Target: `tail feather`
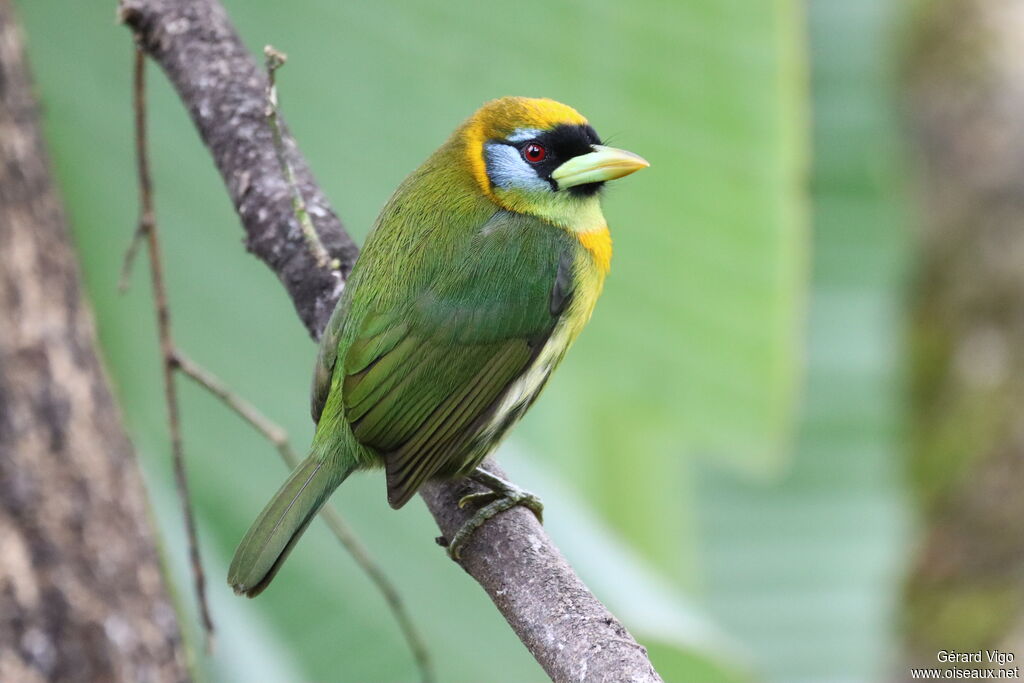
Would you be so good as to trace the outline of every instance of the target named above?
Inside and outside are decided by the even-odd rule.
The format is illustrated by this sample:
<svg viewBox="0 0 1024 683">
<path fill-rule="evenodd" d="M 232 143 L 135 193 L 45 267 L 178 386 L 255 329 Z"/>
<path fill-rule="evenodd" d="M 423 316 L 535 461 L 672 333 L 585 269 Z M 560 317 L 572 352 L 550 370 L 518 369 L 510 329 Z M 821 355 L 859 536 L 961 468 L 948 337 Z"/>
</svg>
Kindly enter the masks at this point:
<svg viewBox="0 0 1024 683">
<path fill-rule="evenodd" d="M 327 466 L 320 458 L 309 457 L 297 467 L 256 519 L 237 548 L 229 570 L 228 581 L 236 593 L 254 597 L 267 587 L 278 571 L 297 541 L 330 495 L 347 476 L 347 472 L 339 474 L 334 467 Z"/>
</svg>

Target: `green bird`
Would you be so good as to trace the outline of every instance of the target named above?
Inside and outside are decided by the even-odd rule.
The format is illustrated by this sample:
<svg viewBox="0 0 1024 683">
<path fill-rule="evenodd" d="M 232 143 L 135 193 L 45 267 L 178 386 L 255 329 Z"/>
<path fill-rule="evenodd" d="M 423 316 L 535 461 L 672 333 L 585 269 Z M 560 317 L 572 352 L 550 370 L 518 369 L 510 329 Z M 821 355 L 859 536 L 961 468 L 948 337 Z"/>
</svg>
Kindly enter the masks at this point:
<svg viewBox="0 0 1024 683">
<path fill-rule="evenodd" d="M 610 265 L 612 243 L 600 203 L 602 184 L 650 165 L 636 154 L 605 146 L 585 118 L 569 106 L 547 99 L 508 97 L 488 102 L 455 130 L 451 137 L 400 185 L 379 216 L 324 333 L 315 368 L 311 401 L 316 429 L 309 455 L 294 471 L 256 519 L 236 550 L 227 580 L 237 593 L 255 597 L 267 587 L 293 546 L 332 492 L 355 470 L 384 467 L 389 504 L 400 509 L 429 478 L 469 477 L 491 490 L 460 502 L 486 503 L 450 542 L 449 551 L 456 559 L 468 536 L 488 518 L 515 505 L 526 505 L 540 517 L 541 503 L 534 496 L 478 467 L 537 398 L 548 379 L 591 316 Z"/>
</svg>

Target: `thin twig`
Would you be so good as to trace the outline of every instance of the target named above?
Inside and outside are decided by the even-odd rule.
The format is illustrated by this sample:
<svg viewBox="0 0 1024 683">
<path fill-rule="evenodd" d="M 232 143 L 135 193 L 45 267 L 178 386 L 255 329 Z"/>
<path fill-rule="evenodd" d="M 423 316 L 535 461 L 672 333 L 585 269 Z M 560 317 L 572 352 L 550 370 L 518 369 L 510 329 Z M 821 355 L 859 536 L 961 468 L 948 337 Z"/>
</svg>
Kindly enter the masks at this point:
<svg viewBox="0 0 1024 683">
<path fill-rule="evenodd" d="M 145 229 L 140 220 L 140 223 L 133 232 L 132 238 L 126 251 L 123 258 L 121 271 L 118 284 L 118 291 L 122 293 L 126 292 L 129 286 L 131 274 L 137 252 L 142 243 L 145 236 Z"/>
<path fill-rule="evenodd" d="M 175 350 L 177 369 L 211 393 L 241 417 L 275 446 L 288 466 L 293 468 L 298 465 L 300 460 L 296 452 L 291 448 L 285 431 L 266 417 L 250 403 L 233 392 L 224 382 L 207 370 L 193 361 L 180 350 Z"/>
<path fill-rule="evenodd" d="M 145 85 L 145 55 L 141 49 L 135 49 L 133 97 L 135 120 L 137 167 L 140 198 L 140 213 L 138 233 L 145 234 L 148 249 L 152 284 L 162 359 L 165 398 L 170 432 L 175 480 L 185 522 L 196 597 L 203 627 L 207 652 L 213 650 L 214 628 L 206 596 L 206 581 L 201 561 L 184 460 L 178 399 L 174 378 L 174 371 L 177 362 L 171 330 L 167 294 L 163 274 L 152 195 L 152 186 L 147 147 Z"/>
<path fill-rule="evenodd" d="M 420 672 L 423 683 L 431 683 L 435 680 L 431 661 L 423 640 L 416 629 L 396 588 L 338 512 L 329 504 L 321 509 L 320 515 L 336 538 L 375 584 L 390 608 L 412 652 Z M 300 462 L 299 456 L 291 446 L 286 431 L 261 413 L 257 408 L 235 393 L 220 379 L 177 350 L 177 369 L 219 399 L 274 445 L 289 468 L 294 469 Z"/>
<path fill-rule="evenodd" d="M 291 192 L 293 211 L 299 222 L 305 240 L 319 267 L 334 270 L 340 269 L 340 262 L 336 259 L 332 259 L 320 239 L 310 218 L 305 201 L 299 189 L 294 170 L 287 158 L 278 115 L 278 103 L 275 78 L 276 71 L 285 64 L 287 58 L 286 54 L 277 50 L 268 44 L 264 49 L 267 78 L 267 99 L 266 118 L 272 132 L 276 157 Z"/>
<path fill-rule="evenodd" d="M 213 627 L 206 601 L 205 576 L 201 565 L 183 458 L 179 410 L 172 372 L 178 370 L 217 397 L 271 442 L 289 467 L 294 469 L 301 459 L 291 446 L 285 431 L 266 417 L 256 408 L 233 392 L 218 378 L 197 364 L 177 348 L 170 333 L 170 320 L 152 200 L 152 184 L 147 151 L 144 88 L 144 72 L 138 61 L 141 52 L 136 50 L 136 138 L 142 216 L 124 258 L 119 289 L 127 289 L 134 258 L 144 238 L 149 248 L 155 304 L 157 309 L 161 350 L 164 361 L 165 387 L 176 479 L 184 510 L 197 595 L 207 640 L 207 647 L 211 649 Z M 328 505 L 321 511 L 321 516 L 336 538 L 378 588 L 392 612 L 412 652 L 424 683 L 432 683 L 434 677 L 428 652 L 405 607 L 397 590 L 338 512 Z M 294 174 L 285 160 L 282 146 L 279 160 L 293 194 L 293 203 L 300 221 L 312 231 L 312 226 L 294 179 Z M 315 233 L 311 232 L 316 246 L 323 250 Z"/>
</svg>

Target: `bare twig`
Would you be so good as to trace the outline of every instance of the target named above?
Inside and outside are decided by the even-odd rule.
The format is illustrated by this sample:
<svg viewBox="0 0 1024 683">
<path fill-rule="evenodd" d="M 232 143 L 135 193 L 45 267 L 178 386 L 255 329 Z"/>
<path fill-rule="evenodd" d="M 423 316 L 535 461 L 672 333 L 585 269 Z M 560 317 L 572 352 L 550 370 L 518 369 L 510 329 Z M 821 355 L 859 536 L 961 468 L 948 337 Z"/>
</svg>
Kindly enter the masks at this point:
<svg viewBox="0 0 1024 683">
<path fill-rule="evenodd" d="M 136 255 L 145 237 L 145 230 L 141 221 L 134 231 L 129 245 L 124 254 L 121 271 L 118 284 L 118 290 L 123 293 L 126 292 L 129 286 L 130 278 Z"/>
<path fill-rule="evenodd" d="M 164 279 L 152 195 L 152 185 L 147 146 L 145 84 L 145 57 L 142 49 L 135 49 L 133 96 L 135 122 L 135 136 L 140 202 L 139 226 L 136 232 L 145 236 L 149 255 L 151 278 L 161 352 L 165 397 L 170 433 L 175 480 L 186 528 L 195 591 L 208 652 L 213 648 L 214 627 L 208 606 L 205 575 L 202 566 L 185 465 L 181 433 L 179 406 L 174 376 L 176 356 L 172 335 L 167 295 Z M 133 248 L 138 241 L 133 238 Z"/>
<path fill-rule="evenodd" d="M 287 465 L 293 469 L 299 462 L 300 458 L 290 445 L 286 432 L 264 415 L 250 403 L 230 390 L 224 382 L 207 370 L 193 361 L 180 350 L 175 350 L 177 367 L 183 373 L 216 397 L 242 418 L 274 445 Z"/>
<path fill-rule="evenodd" d="M 349 553 L 360 568 L 369 576 L 383 596 L 394 616 L 412 652 L 420 672 L 423 683 L 431 683 L 434 679 L 432 664 L 424 642 L 414 625 L 396 588 L 349 526 L 332 505 L 328 504 L 321 509 L 320 515 L 338 541 Z M 211 393 L 242 418 L 274 445 L 289 468 L 294 469 L 300 462 L 299 456 L 291 446 L 286 431 L 265 416 L 251 404 L 229 389 L 223 381 L 177 350 L 176 361 L 178 370 Z"/>
<path fill-rule="evenodd" d="M 319 267 L 335 270 L 340 269 L 340 260 L 331 258 L 321 241 L 311 220 L 293 169 L 287 157 L 279 123 L 278 111 L 279 107 L 275 79 L 276 71 L 286 63 L 287 55 L 267 44 L 264 49 L 267 78 L 267 100 L 266 117 L 273 136 L 275 154 L 282 173 L 288 185 L 291 194 L 293 210 L 298 220 L 305 240 Z"/>
<path fill-rule="evenodd" d="M 280 120 L 281 132 L 288 159 L 311 213 L 318 217 L 318 234 L 328 253 L 342 262 L 338 272 L 321 269 L 295 225 L 290 198 L 282 184 L 271 132 L 265 121 L 266 76 L 242 43 L 218 0 L 120 0 L 120 15 L 149 55 L 162 67 L 192 116 L 193 122 L 210 151 L 243 223 L 251 250 L 277 274 L 287 290 L 303 323 L 316 339 L 322 333 L 358 251 L 342 227 Z M 601 604 L 576 575 L 530 512 L 515 508 L 489 521 L 473 535 L 463 552 L 461 566 L 477 580 L 542 667 L 554 681 L 629 681 L 633 683 L 655 683 L 661 680 L 645 654 L 621 623 Z M 455 504 L 466 491 L 464 482 L 431 482 L 421 493 L 443 534 L 450 537 L 468 515 Z M 501 474 L 492 462 L 487 468 Z"/>
<path fill-rule="evenodd" d="M 232 391 L 218 378 L 197 364 L 176 347 L 170 329 L 170 317 L 152 197 L 152 184 L 147 145 L 144 54 L 136 49 L 134 80 L 134 104 L 136 124 L 136 142 L 141 216 L 124 259 L 120 288 L 126 289 L 133 259 L 143 240 L 148 246 L 164 373 L 165 389 L 176 481 L 183 509 L 189 541 L 189 549 L 197 596 L 208 649 L 212 649 L 213 626 L 206 599 L 205 576 L 201 564 L 183 457 L 179 407 L 173 373 L 179 371 L 213 394 L 244 419 L 274 445 L 287 465 L 293 469 L 299 462 L 299 457 L 290 444 L 285 431 Z M 333 507 L 323 508 L 321 515 L 333 534 L 378 588 L 395 617 L 416 661 L 424 683 L 431 683 L 434 679 L 429 655 L 396 589 L 351 529 Z M 296 211 L 305 211 L 298 189 L 294 188 Z M 282 169 L 293 182 L 294 176 L 281 153 Z M 309 216 L 304 214 L 304 221 L 309 224 Z M 315 244 L 324 249 L 317 239 Z"/>
<path fill-rule="evenodd" d="M 136 49 L 135 81 L 136 138 L 141 212 L 139 223 L 125 255 L 119 288 L 126 290 L 133 260 L 140 245 L 145 241 L 150 255 L 155 305 L 158 315 L 161 350 L 164 361 L 164 376 L 176 480 L 184 511 L 189 538 L 190 554 L 204 629 L 207 634 L 207 647 L 211 649 L 213 627 L 205 596 L 205 577 L 200 560 L 183 459 L 180 420 L 176 391 L 171 372 L 178 370 L 213 394 L 245 420 L 273 444 L 286 464 L 293 469 L 299 462 L 299 457 L 290 444 L 285 431 L 232 391 L 218 378 L 197 364 L 177 348 L 170 333 L 170 319 L 152 199 L 152 185 L 147 149 L 144 85 L 144 54 Z M 431 683 L 434 679 L 429 654 L 405 607 L 397 590 L 335 508 L 327 506 L 320 514 L 337 539 L 378 588 L 395 617 L 415 659 L 424 683 Z M 302 214 L 302 221 L 312 227 L 298 188 L 293 185 L 296 212 Z M 294 183 L 294 175 L 281 152 L 279 159 L 290 183 Z M 324 248 L 313 231 L 311 248 Z M 331 265 L 337 267 L 336 258 Z"/>
</svg>

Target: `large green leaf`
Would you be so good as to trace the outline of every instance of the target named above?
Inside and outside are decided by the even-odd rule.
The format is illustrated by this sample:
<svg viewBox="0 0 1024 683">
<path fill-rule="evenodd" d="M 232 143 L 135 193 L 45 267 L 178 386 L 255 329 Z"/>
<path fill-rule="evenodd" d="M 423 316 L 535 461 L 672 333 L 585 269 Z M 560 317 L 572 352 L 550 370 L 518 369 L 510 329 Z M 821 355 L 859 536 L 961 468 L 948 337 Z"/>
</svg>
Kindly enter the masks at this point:
<svg viewBox="0 0 1024 683">
<path fill-rule="evenodd" d="M 801 14 L 795 0 L 760 3 L 730 0 L 547 3 L 539 0 L 511 4 L 359 2 L 246 3 L 226 2 L 252 48 L 271 42 L 291 55 L 280 82 L 285 114 L 337 208 L 360 239 L 395 185 L 484 99 L 505 94 L 547 95 L 570 103 L 589 116 L 602 135 L 651 159 L 653 168 L 612 187 L 606 202 L 617 248 L 611 277 L 591 327 L 517 435 L 631 545 L 674 587 L 692 571 L 693 488 L 684 453 L 709 452 L 760 472 L 782 461 L 792 413 L 806 243 L 801 196 L 803 133 Z M 55 0 L 21 0 L 57 173 L 67 200 L 109 365 L 150 478 L 164 487 L 170 474 L 149 295 L 141 272 L 128 296 L 114 295 L 120 255 L 136 220 L 129 108 L 130 40 L 113 22 L 114 2 L 68 3 Z M 239 247 L 237 218 L 178 100 L 155 70 L 150 87 L 155 175 L 177 338 L 185 349 L 288 428 L 300 448 L 311 435 L 305 397 L 314 352 L 274 276 Z M 418 503 L 397 514 L 387 508 L 379 475 L 351 479 L 335 499 L 406 593 L 413 615 L 428 628 L 443 681 L 535 681 L 543 675 L 478 589 L 449 563 L 432 542 L 433 526 Z M 384 603 L 323 530 L 315 527 L 298 547 L 272 589 L 255 603 L 310 680 L 394 680 L 411 678 L 414 669 Z M 205 542 L 225 557 L 284 474 L 270 448 L 199 390 L 183 390 L 186 446 Z M 664 660 L 684 652 L 671 636 L 651 634 Z M 704 665 L 680 660 L 679 673 L 705 671 Z M 607 585 L 600 596 L 614 603 L 621 587 Z M 228 588 L 214 575 L 215 599 Z M 232 616 L 221 609 L 222 628 L 230 628 Z M 560 544 L 572 533 L 553 527 Z"/>
<path fill-rule="evenodd" d="M 806 407 L 799 433 L 799 447 L 790 471 L 778 482 L 741 482 L 721 472 L 707 472 L 699 478 L 703 527 L 703 573 L 711 610 L 754 651 L 756 666 L 777 681 L 884 680 L 892 654 L 891 615 L 907 541 L 907 514 L 900 482 L 901 391 L 899 381 L 901 284 L 906 262 L 907 208 L 901 185 L 901 157 L 892 101 L 893 42 L 900 6 L 883 0 L 839 1 L 817 0 L 811 4 L 815 160 L 813 186 L 815 240 Z"/>
<path fill-rule="evenodd" d="M 693 519 L 686 459 L 700 452 L 756 472 L 773 472 L 788 453 L 802 322 L 807 238 L 803 219 L 804 121 L 801 13 L 797 2 L 758 3 L 711 0 L 671 3 L 589 3 L 578 21 L 588 37 L 587 56 L 600 51 L 602 58 L 578 77 L 590 85 L 581 98 L 603 93 L 600 109 L 587 108 L 600 132 L 650 158 L 653 168 L 610 190 L 607 205 L 616 248 L 612 271 L 596 315 L 531 419 L 533 450 L 550 455 L 630 540 L 664 568 L 685 575 Z M 574 44 L 564 59 L 581 59 Z M 608 99 L 617 103 L 607 123 Z"/>
</svg>

